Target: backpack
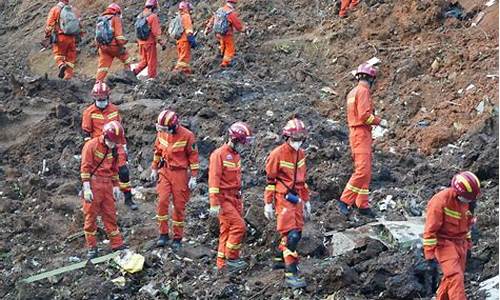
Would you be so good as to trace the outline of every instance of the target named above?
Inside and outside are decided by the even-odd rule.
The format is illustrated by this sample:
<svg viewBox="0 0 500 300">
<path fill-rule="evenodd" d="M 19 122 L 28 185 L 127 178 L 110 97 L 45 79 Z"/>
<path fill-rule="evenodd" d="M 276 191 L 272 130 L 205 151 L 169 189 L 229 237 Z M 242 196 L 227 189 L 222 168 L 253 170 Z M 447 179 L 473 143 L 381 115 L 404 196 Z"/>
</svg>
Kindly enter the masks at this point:
<svg viewBox="0 0 500 300">
<path fill-rule="evenodd" d="M 59 20 L 59 24 L 60 28 L 65 35 L 78 35 L 80 32 L 80 21 L 79 19 L 74 12 L 71 6 L 69 5 L 65 5 L 61 7 L 61 10 Z"/>
<path fill-rule="evenodd" d="M 184 28 L 182 24 L 182 19 L 180 14 L 177 14 L 171 21 L 168 28 L 168 32 L 171 38 L 178 39 L 181 37 L 183 32 L 184 32 Z"/>
<path fill-rule="evenodd" d="M 111 20 L 113 16 L 109 17 L 110 16 L 100 16 L 97 20 L 95 34 L 95 38 L 98 43 L 98 44 L 105 45 L 109 45 L 113 40 L 114 36 L 113 29 L 111 24 Z"/>
<path fill-rule="evenodd" d="M 147 17 L 150 15 L 145 15 L 141 13 L 138 16 L 135 23 L 136 35 L 137 38 L 144 41 L 148 39 L 150 35 L 151 31 L 151 29 L 147 21 Z"/>
<path fill-rule="evenodd" d="M 226 12 L 223 8 L 219 8 L 216 12 L 214 18 L 214 22 L 213 29 L 216 34 L 226 35 L 229 30 L 230 26 L 229 20 L 228 19 L 228 15 L 233 11 Z"/>
</svg>

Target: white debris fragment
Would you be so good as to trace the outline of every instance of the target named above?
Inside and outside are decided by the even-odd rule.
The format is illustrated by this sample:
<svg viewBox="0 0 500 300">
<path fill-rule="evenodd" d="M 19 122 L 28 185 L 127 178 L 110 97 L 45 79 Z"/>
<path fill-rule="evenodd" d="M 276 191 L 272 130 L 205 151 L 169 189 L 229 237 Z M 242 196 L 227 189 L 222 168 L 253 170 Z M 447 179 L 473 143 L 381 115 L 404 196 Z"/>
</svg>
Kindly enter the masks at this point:
<svg viewBox="0 0 500 300">
<path fill-rule="evenodd" d="M 267 116 L 270 117 L 274 116 L 274 112 L 270 110 L 267 110 L 266 113 Z"/>
<path fill-rule="evenodd" d="M 386 211 L 389 209 L 393 209 L 396 207 L 396 203 L 393 199 L 393 195 L 387 195 L 386 198 L 380 201 L 379 206 L 380 211 Z"/>
<path fill-rule="evenodd" d="M 475 89 L 477 87 L 473 84 L 469 84 L 466 88 L 465 91 L 471 91 Z"/>
<path fill-rule="evenodd" d="M 196 96 L 200 95 L 204 95 L 204 94 L 201 90 L 197 90 L 194 94 Z"/>
<path fill-rule="evenodd" d="M 495 300 L 499 299 L 500 296 L 499 291 L 499 275 L 496 276 L 491 278 L 487 280 L 480 283 L 480 286 L 479 291 L 484 291 L 486 295 L 486 296 L 485 300 Z"/>
<path fill-rule="evenodd" d="M 374 66 L 380 63 L 381 61 L 380 59 L 376 57 L 372 57 L 372 58 L 365 62 L 368 64 Z"/>
<path fill-rule="evenodd" d="M 483 100 L 475 107 L 477 108 L 475 108 L 478 113 L 479 114 L 483 113 L 485 108 L 485 101 Z"/>
<path fill-rule="evenodd" d="M 384 134 L 389 130 L 380 126 L 375 126 L 372 131 L 372 135 L 373 139 L 377 139 L 383 137 L 384 135 Z"/>
<path fill-rule="evenodd" d="M 333 88 L 328 87 L 324 87 L 321 89 L 321 93 L 322 92 L 333 95 L 337 95 L 339 94 L 332 89 Z"/>
</svg>

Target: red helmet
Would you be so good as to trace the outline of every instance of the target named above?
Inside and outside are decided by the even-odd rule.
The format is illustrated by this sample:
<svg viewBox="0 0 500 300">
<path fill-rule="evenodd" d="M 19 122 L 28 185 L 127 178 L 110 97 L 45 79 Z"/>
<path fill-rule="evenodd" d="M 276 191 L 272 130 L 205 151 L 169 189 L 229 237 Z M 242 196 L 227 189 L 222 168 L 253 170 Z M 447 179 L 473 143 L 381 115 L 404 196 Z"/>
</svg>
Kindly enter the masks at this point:
<svg viewBox="0 0 500 300">
<path fill-rule="evenodd" d="M 99 81 L 97 81 L 94 86 L 92 90 L 91 95 L 93 98 L 102 99 L 108 98 L 110 94 L 110 90 L 106 83 Z"/>
<path fill-rule="evenodd" d="M 103 136 L 108 140 L 117 144 L 121 142 L 123 140 L 124 134 L 124 130 L 120 122 L 116 121 L 112 121 L 104 125 L 103 132 Z"/>
<path fill-rule="evenodd" d="M 469 171 L 465 171 L 458 174 L 453 177 L 451 181 L 451 186 L 456 192 L 458 196 L 463 197 L 471 201 L 475 201 L 477 197 L 480 193 L 480 182 L 476 175 Z"/>
<path fill-rule="evenodd" d="M 252 131 L 249 126 L 245 123 L 241 122 L 237 122 L 233 124 L 232 124 L 228 130 L 228 132 L 230 139 L 238 142 L 242 144 L 247 144 L 252 142 L 253 140 Z"/>
<path fill-rule="evenodd" d="M 120 6 L 119 5 L 115 3 L 111 3 L 107 8 L 107 10 L 108 10 L 114 13 L 115 14 L 121 14 L 122 11 Z"/>
<path fill-rule="evenodd" d="M 365 74 L 371 77 L 376 78 L 377 74 L 377 70 L 370 64 L 366 63 L 363 63 L 357 68 L 356 75 L 363 74 Z"/>
<path fill-rule="evenodd" d="M 307 134 L 307 130 L 303 121 L 298 118 L 294 118 L 290 120 L 289 120 L 285 126 L 282 131 L 282 134 L 284 137 L 291 138 L 294 140 L 303 140 L 306 138 Z"/>
<path fill-rule="evenodd" d="M 152 7 L 154 8 L 158 6 L 158 1 L 156 0 L 147 0 L 145 4 L 145 7 Z"/>
<path fill-rule="evenodd" d="M 181 1 L 179 4 L 178 9 L 181 10 L 187 10 L 189 11 L 193 9 L 192 4 L 190 2 L 186 1 Z"/>
<path fill-rule="evenodd" d="M 179 118 L 177 114 L 173 111 L 169 110 L 164 110 L 159 114 L 156 125 L 160 130 L 164 130 L 165 131 L 169 129 L 176 128 L 179 123 Z"/>
</svg>

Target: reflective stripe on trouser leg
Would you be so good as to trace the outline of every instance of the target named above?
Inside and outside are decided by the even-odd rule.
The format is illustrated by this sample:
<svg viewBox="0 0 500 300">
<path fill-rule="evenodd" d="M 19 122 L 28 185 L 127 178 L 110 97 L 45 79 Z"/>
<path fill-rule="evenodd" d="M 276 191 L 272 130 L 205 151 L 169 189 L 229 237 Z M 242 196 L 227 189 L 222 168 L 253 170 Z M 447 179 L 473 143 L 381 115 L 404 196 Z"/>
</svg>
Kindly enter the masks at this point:
<svg viewBox="0 0 500 300">
<path fill-rule="evenodd" d="M 229 225 L 225 220 L 220 217 L 219 218 L 219 231 L 220 229 L 219 236 L 218 247 L 217 264 L 217 268 L 220 269 L 224 267 L 225 263 L 226 256 L 225 255 L 226 244 L 229 233 Z"/>
<path fill-rule="evenodd" d="M 97 200 L 90 203 L 86 201 L 82 198 L 82 204 L 84 216 L 84 224 L 83 228 L 85 236 L 86 244 L 88 248 L 93 248 L 97 246 L 97 241 L 96 237 L 97 231 L 97 226 L 96 221 L 98 213 L 97 210 Z"/>
<path fill-rule="evenodd" d="M 353 154 L 354 162 L 354 171 L 342 194 L 340 199 L 345 203 L 351 207 L 354 203 L 359 208 L 365 208 L 369 207 L 368 199 L 369 197 L 369 186 L 371 179 L 371 154 Z"/>
<path fill-rule="evenodd" d="M 228 237 L 225 246 L 225 256 L 229 259 L 235 259 L 239 258 L 242 245 L 242 241 L 246 232 L 246 227 L 245 223 L 241 214 L 242 210 L 242 205 L 241 200 L 234 198 L 236 197 L 226 196 L 227 198 L 221 201 L 221 212 L 220 217 L 225 219 L 223 220 L 228 223 L 229 228 Z"/>
<path fill-rule="evenodd" d="M 191 55 L 190 51 L 191 49 L 188 41 L 178 41 L 177 43 L 177 47 L 178 59 L 175 68 L 177 70 L 188 72 L 190 71 L 190 65 Z"/>
<path fill-rule="evenodd" d="M 172 186 L 170 182 L 166 177 L 164 170 L 165 169 L 161 169 L 159 175 L 159 179 L 157 185 L 158 200 L 157 209 L 157 218 L 159 225 L 159 230 L 160 234 L 169 234 L 168 221 L 168 213 L 170 202 L 170 198 L 172 194 Z"/>
<path fill-rule="evenodd" d="M 188 186 L 189 176 L 187 170 L 167 170 L 166 174 L 170 180 L 172 187 L 173 202 L 172 219 L 173 239 L 178 240 L 182 239 L 184 230 L 185 210 L 186 205 L 189 200 L 190 194 Z"/>
<path fill-rule="evenodd" d="M 466 262 L 467 244 L 465 241 L 461 243 L 457 242 L 446 241 L 445 243 L 436 249 L 436 257 L 443 273 L 443 277 L 437 291 L 436 298 L 438 300 L 453 299 L 462 300 L 466 300 L 466 297 L 464 283 L 464 275 Z"/>
<path fill-rule="evenodd" d="M 116 214 L 116 203 L 113 196 L 112 189 L 113 188 L 110 183 L 106 188 L 102 188 L 98 194 L 94 193 L 94 196 L 102 196 L 101 209 L 101 216 L 104 226 L 106 232 L 110 241 L 111 247 L 113 250 L 123 245 L 123 240 L 117 225 Z"/>
<path fill-rule="evenodd" d="M 222 61 L 221 66 L 226 66 L 230 65 L 231 62 L 235 55 L 235 48 L 234 39 L 232 35 L 222 36 L 223 46 L 222 45 L 223 53 L 223 57 Z"/>
</svg>

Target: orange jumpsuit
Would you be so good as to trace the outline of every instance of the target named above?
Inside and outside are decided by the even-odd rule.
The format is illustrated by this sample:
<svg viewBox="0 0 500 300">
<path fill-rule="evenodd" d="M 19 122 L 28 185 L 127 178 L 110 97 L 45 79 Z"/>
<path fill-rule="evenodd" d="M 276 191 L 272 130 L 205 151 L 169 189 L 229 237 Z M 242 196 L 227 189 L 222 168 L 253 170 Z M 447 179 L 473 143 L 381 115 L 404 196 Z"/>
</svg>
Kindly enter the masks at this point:
<svg viewBox="0 0 500 300">
<path fill-rule="evenodd" d="M 306 167 L 304 150 L 300 149 L 297 151 L 286 142 L 272 150 L 266 161 L 267 184 L 265 192 L 264 200 L 266 204 L 275 203 L 277 218 L 277 229 L 281 235 L 281 242 L 278 249 L 283 253 L 283 257 L 287 266 L 298 262 L 298 253 L 287 248 L 287 234 L 292 230 L 302 231 L 304 223 L 303 213 L 304 203 L 302 202 L 294 204 L 285 199 L 285 195 L 288 193 L 289 189 L 293 189 L 303 201 L 309 201 L 309 191 L 305 182 L 306 178 Z"/>
<path fill-rule="evenodd" d="M 157 75 L 157 51 L 156 46 L 161 37 L 161 31 L 160 22 L 157 14 L 151 12 L 151 9 L 145 8 L 141 14 L 148 15 L 147 20 L 150 27 L 150 34 L 147 40 L 138 40 L 139 50 L 141 58 L 140 62 L 133 71 L 136 75 L 140 73 L 144 68 L 148 67 L 148 78 L 155 78 Z"/>
<path fill-rule="evenodd" d="M 87 133 L 90 137 L 85 138 L 85 142 L 92 138 L 101 136 L 104 125 L 112 121 L 116 121 L 123 122 L 116 106 L 110 103 L 106 107 L 103 111 L 94 104 L 90 105 L 83 113 L 81 126 L 83 131 Z M 126 145 L 125 136 L 117 147 L 117 152 L 118 156 L 117 161 L 117 166 L 121 167 L 126 165 L 128 160 L 127 154 L 122 145 Z M 129 181 L 125 182 L 120 182 L 120 188 L 122 192 L 131 192 L 131 186 Z"/>
<path fill-rule="evenodd" d="M 378 125 L 381 121 L 380 117 L 373 115 L 373 103 L 368 83 L 360 81 L 357 87 L 350 91 L 347 97 L 347 113 L 349 129 L 349 138 L 354 166 L 354 171 L 341 196 L 340 200 L 349 206 L 355 205 L 359 208 L 363 209 L 369 207 L 368 197 L 369 193 L 369 186 L 371 179 L 372 141 L 372 125 Z"/>
<path fill-rule="evenodd" d="M 65 69 L 64 79 L 68 80 L 72 78 L 74 74 L 74 69 L 76 61 L 77 56 L 76 45 L 76 36 L 65 35 L 62 31 L 59 25 L 59 21 L 61 10 L 64 5 L 62 2 L 60 2 L 50 10 L 47 19 L 46 23 L 45 32 L 46 37 L 50 37 L 51 33 L 55 31 L 57 38 L 57 42 L 53 44 L 52 49 L 54 54 L 54 58 L 59 69 L 62 65 L 66 65 L 66 71 Z"/>
<path fill-rule="evenodd" d="M 96 219 L 99 214 L 104 224 L 105 229 L 111 244 L 112 249 L 117 249 L 123 245 L 123 240 L 117 225 L 115 201 L 113 194 L 113 187 L 118 185 L 118 176 L 117 157 L 113 157 L 112 150 L 107 147 L 104 142 L 104 137 L 100 136 L 92 139 L 85 144 L 82 151 L 81 164 L 81 178 L 83 182 L 90 182 L 91 189 L 93 194 L 93 201 L 89 203 L 82 198 L 84 217 L 84 230 L 87 246 L 94 249 L 97 245 L 96 237 L 97 229 Z"/>
<path fill-rule="evenodd" d="M 130 64 L 132 60 L 129 56 L 128 52 L 125 47 L 128 42 L 123 33 L 122 21 L 120 17 L 107 9 L 102 15 L 110 18 L 112 28 L 114 37 L 112 41 L 109 45 L 99 45 L 99 57 L 98 68 L 96 76 L 96 81 L 102 81 L 105 79 L 115 57 L 119 59 L 123 63 L 126 70 L 130 70 Z"/>
<path fill-rule="evenodd" d="M 428 203 L 426 213 L 426 220 L 423 237 L 424 255 L 426 259 L 436 259 L 442 268 L 443 276 L 437 292 L 436 300 L 465 300 L 466 298 L 464 283 L 464 276 L 467 252 L 472 246 L 470 231 L 471 226 L 473 222 L 473 217 L 469 209 L 469 204 L 463 203 L 458 200 L 456 192 L 451 188 L 447 188 L 435 195 Z"/>
<path fill-rule="evenodd" d="M 243 217 L 243 203 L 241 197 L 241 162 L 240 155 L 228 145 L 225 144 L 213 152 L 210 157 L 208 182 L 209 186 L 209 199 L 211 207 L 220 206 L 220 212 L 219 216 L 220 230 L 217 259 L 217 268 L 220 269 L 224 267 L 225 263 L 225 259 L 238 259 L 240 255 L 240 251 L 246 231 L 246 226 Z"/>
<path fill-rule="evenodd" d="M 219 45 L 220 52 L 222 56 L 222 61 L 220 65 L 222 67 L 229 67 L 235 55 L 236 50 L 234 40 L 234 30 L 241 32 L 244 30 L 244 26 L 238 16 L 233 7 L 230 3 L 226 3 L 223 8 L 226 12 L 230 12 L 227 17 L 230 24 L 229 30 L 226 35 L 217 34 L 217 38 L 219 39 L 220 47 Z M 207 27 L 212 28 L 215 20 L 213 16 L 209 21 Z"/>
<path fill-rule="evenodd" d="M 177 46 L 178 60 L 176 65 L 174 69 L 188 74 L 191 73 L 190 63 L 191 57 L 191 47 L 188 41 L 187 36 L 193 34 L 193 29 L 192 20 L 189 12 L 183 10 L 180 11 L 181 19 L 184 30 L 181 36 L 177 42 Z"/>
<path fill-rule="evenodd" d="M 160 234 L 168 234 L 168 213 L 170 198 L 171 194 L 173 197 L 173 212 L 172 216 L 173 240 L 181 240 L 183 236 L 185 213 L 185 206 L 189 200 L 190 194 L 188 186 L 189 176 L 188 169 L 192 170 L 190 175 L 197 178 L 199 170 L 199 164 L 198 151 L 196 146 L 194 134 L 183 126 L 179 126 L 175 134 L 171 134 L 163 132 L 158 132 L 154 148 L 154 158 L 152 164 L 152 169 L 159 169 L 159 180 L 157 186 L 158 197 L 157 214 L 159 225 Z M 162 166 L 159 165 L 162 159 Z"/>
<path fill-rule="evenodd" d="M 341 0 L 341 5 L 339 13 L 340 18 L 341 17 L 345 17 L 347 14 L 348 7 L 350 9 L 352 9 L 359 4 L 359 0 Z"/>
</svg>

